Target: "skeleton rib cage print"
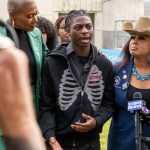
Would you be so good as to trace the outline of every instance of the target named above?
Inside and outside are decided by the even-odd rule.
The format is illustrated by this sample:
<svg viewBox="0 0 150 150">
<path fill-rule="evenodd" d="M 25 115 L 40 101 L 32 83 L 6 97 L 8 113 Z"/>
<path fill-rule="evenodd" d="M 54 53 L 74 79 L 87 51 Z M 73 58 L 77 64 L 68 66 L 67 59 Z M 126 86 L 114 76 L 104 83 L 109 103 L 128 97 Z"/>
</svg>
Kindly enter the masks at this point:
<svg viewBox="0 0 150 150">
<path fill-rule="evenodd" d="M 61 83 L 59 86 L 59 99 L 58 97 L 60 109 L 65 111 L 66 110 L 72 105 L 77 98 L 78 94 L 82 92 L 82 90 L 80 86 L 76 81 L 76 80 L 73 76 L 71 72 L 70 68 L 67 68 L 64 72 L 62 76 Z M 104 91 L 104 83 L 102 73 L 96 65 L 93 65 L 91 68 L 89 75 L 86 82 L 84 90 L 84 94 L 87 94 L 88 98 L 88 99 L 91 103 L 91 105 L 94 111 L 96 111 L 99 107 L 101 103 Z"/>
</svg>

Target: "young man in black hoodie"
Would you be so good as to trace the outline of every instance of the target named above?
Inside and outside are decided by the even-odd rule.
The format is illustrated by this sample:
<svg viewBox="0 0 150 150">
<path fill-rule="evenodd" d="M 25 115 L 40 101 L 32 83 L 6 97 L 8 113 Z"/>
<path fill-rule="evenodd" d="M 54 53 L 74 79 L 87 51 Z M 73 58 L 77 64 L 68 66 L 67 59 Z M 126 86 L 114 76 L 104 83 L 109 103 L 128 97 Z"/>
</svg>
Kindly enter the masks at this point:
<svg viewBox="0 0 150 150">
<path fill-rule="evenodd" d="M 65 22 L 66 30 L 68 31 L 72 41 L 68 44 L 61 44 L 57 49 L 47 56 L 44 63 L 42 76 L 41 95 L 39 107 L 40 109 L 40 126 L 42 130 L 44 138 L 47 140 L 48 146 L 55 150 L 88 150 L 100 150 L 99 134 L 102 130 L 103 124 L 112 116 L 113 110 L 113 67 L 110 61 L 102 56 L 98 54 L 96 47 L 90 43 L 93 35 L 93 27 L 92 22 L 90 18 L 86 12 L 82 10 L 74 10 L 73 13 L 69 13 L 66 18 Z"/>
</svg>

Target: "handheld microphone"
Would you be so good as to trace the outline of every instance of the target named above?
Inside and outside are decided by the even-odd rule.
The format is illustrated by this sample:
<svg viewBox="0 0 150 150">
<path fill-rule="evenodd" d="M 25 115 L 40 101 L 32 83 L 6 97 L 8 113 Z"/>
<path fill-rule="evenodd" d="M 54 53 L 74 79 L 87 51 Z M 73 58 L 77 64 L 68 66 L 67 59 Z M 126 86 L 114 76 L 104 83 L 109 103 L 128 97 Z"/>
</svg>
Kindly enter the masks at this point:
<svg viewBox="0 0 150 150">
<path fill-rule="evenodd" d="M 149 112 L 150 112 L 146 107 L 146 103 L 143 99 L 142 97 L 142 93 L 138 92 L 135 92 L 133 95 L 133 101 L 129 101 L 128 104 L 128 111 L 132 112 L 130 113 L 134 112 L 134 116 L 135 130 L 135 139 L 136 149 L 138 150 L 142 150 L 142 141 L 145 141 L 143 140 L 147 138 L 143 137 L 143 131 L 142 127 L 143 127 L 142 125 L 143 123 L 146 124 L 145 119 L 147 118 L 143 117 L 150 114 Z"/>
<path fill-rule="evenodd" d="M 142 110 L 143 105 L 142 94 L 139 92 L 135 92 L 133 95 L 133 101 L 129 101 L 128 104 L 128 111 L 133 112 L 134 112 L 135 129 L 135 138 L 136 148 L 137 150 L 141 150 L 141 126 L 140 115 L 140 111 L 138 110 Z"/>
<path fill-rule="evenodd" d="M 146 114 L 150 112 L 146 107 L 146 103 L 142 98 L 142 94 L 139 92 L 135 92 L 133 95 L 133 101 L 129 101 L 128 104 L 128 111 L 132 111 L 130 112 L 135 111 L 141 110 L 142 112 L 142 113 Z"/>
</svg>

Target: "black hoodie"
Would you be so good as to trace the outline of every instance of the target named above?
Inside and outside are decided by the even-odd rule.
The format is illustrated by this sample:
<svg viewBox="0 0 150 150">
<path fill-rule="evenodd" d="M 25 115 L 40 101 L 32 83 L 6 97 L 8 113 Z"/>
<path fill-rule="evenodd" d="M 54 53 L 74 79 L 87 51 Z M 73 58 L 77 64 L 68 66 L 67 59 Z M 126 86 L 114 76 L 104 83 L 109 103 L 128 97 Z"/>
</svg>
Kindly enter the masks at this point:
<svg viewBox="0 0 150 150">
<path fill-rule="evenodd" d="M 74 139 L 79 137 L 80 139 L 89 138 L 99 138 L 99 134 L 102 130 L 103 124 L 112 116 L 113 110 L 113 96 L 114 92 L 113 87 L 113 78 L 114 72 L 113 67 L 110 61 L 106 58 L 101 55 L 97 53 L 97 48 L 91 44 L 92 55 L 91 66 L 88 73 L 86 82 L 84 86 L 81 85 L 81 75 L 78 67 L 75 62 L 74 57 L 66 54 L 66 50 L 67 44 L 62 44 L 56 48 L 56 50 L 49 54 L 45 59 L 43 66 L 42 78 L 41 89 L 40 101 L 39 106 L 40 111 L 39 120 L 40 126 L 42 130 L 43 135 L 47 140 L 51 137 L 55 137 L 61 145 L 68 143 Z M 71 124 L 73 124 L 78 121 L 83 122 L 85 121 L 82 116 L 82 113 L 92 116 L 96 120 L 97 124 L 95 128 L 88 132 L 84 133 L 76 132 L 71 128 Z"/>
</svg>

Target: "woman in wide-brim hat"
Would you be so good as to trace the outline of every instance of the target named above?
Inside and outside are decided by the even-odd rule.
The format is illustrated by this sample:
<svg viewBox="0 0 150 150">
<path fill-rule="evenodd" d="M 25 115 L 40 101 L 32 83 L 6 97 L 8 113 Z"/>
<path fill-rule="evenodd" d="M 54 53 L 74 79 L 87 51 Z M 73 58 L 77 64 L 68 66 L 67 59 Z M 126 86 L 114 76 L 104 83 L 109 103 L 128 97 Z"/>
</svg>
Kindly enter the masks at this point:
<svg viewBox="0 0 150 150">
<path fill-rule="evenodd" d="M 116 73 L 114 82 L 115 94 L 115 101 L 116 107 L 114 115 L 113 115 L 109 133 L 108 142 L 108 150 L 136 150 L 139 145 L 140 141 L 136 143 L 135 134 L 136 136 L 135 127 L 135 117 L 128 109 L 128 102 L 137 99 L 143 99 L 146 103 L 147 109 L 143 107 L 146 113 L 150 107 L 150 64 L 149 60 L 150 50 L 150 17 L 140 17 L 137 22 L 135 26 L 129 22 L 124 23 L 123 28 L 124 31 L 128 32 L 131 36 L 130 40 L 124 45 L 122 53 L 123 53 L 123 57 L 122 61 L 115 66 Z M 144 136 L 150 136 L 150 127 L 142 127 L 144 130 Z M 144 150 L 147 148 L 143 144 L 145 142 L 142 142 L 142 148 Z M 145 118 L 144 117 L 144 122 L 148 125 Z"/>
</svg>

